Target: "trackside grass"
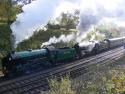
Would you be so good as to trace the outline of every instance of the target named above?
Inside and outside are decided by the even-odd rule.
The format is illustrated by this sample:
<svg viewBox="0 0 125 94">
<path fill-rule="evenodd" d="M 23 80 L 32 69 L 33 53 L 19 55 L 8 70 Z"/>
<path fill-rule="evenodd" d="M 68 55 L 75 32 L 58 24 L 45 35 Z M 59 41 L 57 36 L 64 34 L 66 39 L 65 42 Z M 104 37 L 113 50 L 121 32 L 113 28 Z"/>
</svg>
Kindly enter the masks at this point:
<svg viewBox="0 0 125 94">
<path fill-rule="evenodd" d="M 49 82 L 50 90 L 45 93 L 46 92 L 41 92 L 41 94 L 125 94 L 125 56 L 115 62 L 109 63 L 109 64 L 99 68 L 100 67 L 95 67 L 95 71 L 94 71 L 89 74 L 85 76 L 80 75 L 82 76 L 75 78 L 77 79 L 70 79 L 69 76 L 63 77 L 62 76 L 61 80 L 57 80 L 56 78 L 49 80 Z"/>
</svg>

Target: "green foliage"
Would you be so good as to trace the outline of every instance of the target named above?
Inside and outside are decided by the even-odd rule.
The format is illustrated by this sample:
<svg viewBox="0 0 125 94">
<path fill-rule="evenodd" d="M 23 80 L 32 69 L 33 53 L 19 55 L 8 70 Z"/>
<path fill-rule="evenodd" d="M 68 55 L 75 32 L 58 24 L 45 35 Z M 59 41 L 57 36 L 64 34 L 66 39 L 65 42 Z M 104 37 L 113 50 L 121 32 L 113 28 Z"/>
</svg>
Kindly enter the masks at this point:
<svg viewBox="0 0 125 94">
<path fill-rule="evenodd" d="M 71 88 L 71 81 L 67 75 L 65 78 L 61 78 L 61 79 L 59 82 L 56 78 L 54 79 L 49 80 L 49 85 L 51 89 L 48 93 L 49 94 L 75 94 L 75 93 Z"/>
<path fill-rule="evenodd" d="M 21 12 L 21 6 L 13 5 L 12 0 L 0 0 L 0 51 L 10 51 L 11 49 L 11 36 L 12 32 L 9 25 L 15 20 L 16 16 L 17 13 Z"/>
<path fill-rule="evenodd" d="M 0 24 L 0 66 L 1 64 L 1 59 L 5 56 L 7 52 L 11 50 L 11 47 L 10 36 L 12 32 L 9 26 L 10 25 L 3 23 L 5 24 Z"/>
<path fill-rule="evenodd" d="M 68 34 L 71 32 L 76 32 L 76 30 L 70 30 L 71 28 L 75 28 L 77 23 L 78 23 L 78 19 L 79 11 L 78 9 L 74 14 L 66 13 L 62 13 L 56 20 L 55 22 L 55 20 L 53 20 L 49 21 L 46 27 L 49 29 L 47 31 L 41 30 L 37 32 L 34 33 L 33 36 L 30 37 L 30 38 L 23 41 L 17 45 L 17 50 L 19 51 L 23 50 L 32 49 L 40 48 L 41 44 L 44 42 L 48 41 L 50 37 L 53 37 L 54 36 L 58 38 L 61 34 L 67 35 Z M 54 45 L 55 47 L 59 47 L 68 46 L 72 47 L 75 42 L 76 42 L 75 39 L 73 40 L 68 43 L 61 42 L 56 44 L 51 44 Z M 87 41 L 88 39 L 89 41 L 94 33 L 95 35 L 95 39 L 97 40 L 101 40 L 105 38 L 104 37 L 100 35 L 96 35 L 95 33 L 97 32 L 93 31 L 95 32 L 88 33 L 87 37 Z M 58 24 L 56 24 L 56 23 L 57 20 Z"/>
<path fill-rule="evenodd" d="M 88 41 L 91 40 L 103 40 L 105 38 L 110 38 L 119 37 L 123 34 L 119 34 L 124 32 L 120 32 L 117 26 L 113 24 L 100 24 L 97 26 L 92 28 L 92 30 L 91 30 L 86 33 L 86 38 L 84 39 Z"/>
<path fill-rule="evenodd" d="M 88 31 L 86 34 L 86 38 L 84 39 L 88 41 L 91 40 L 103 40 L 105 37 L 105 35 L 99 31 L 98 32 L 96 28 L 94 28 L 95 29 Z"/>
<path fill-rule="evenodd" d="M 89 69 L 87 69 L 88 73 L 80 76 L 81 77 L 76 77 L 76 78 L 71 80 L 70 78 L 69 80 L 69 76 L 67 78 L 67 76 L 61 79 L 63 79 L 68 78 L 68 80 L 71 82 L 69 83 L 68 83 L 70 87 L 70 90 L 73 90 L 74 94 L 125 94 L 125 65 L 124 67 L 125 56 L 123 56 L 123 57 L 115 62 L 111 62 L 107 64 L 102 66 L 98 64 L 99 65 L 94 65 L 90 67 L 90 71 Z M 57 82 L 53 82 L 55 81 L 55 79 L 51 79 L 50 81 L 52 81 L 54 85 L 55 84 L 58 82 L 59 85 L 64 85 L 58 81 L 60 80 L 56 80 Z M 50 86 L 50 88 L 49 94 L 51 94 L 52 89 L 51 88 L 54 88 Z M 58 87 L 54 87 L 57 89 L 58 89 Z M 69 94 L 68 92 L 64 94 Z M 57 94 L 59 93 L 55 93 L 53 94 Z M 44 93 L 47 94 L 49 93 Z"/>
<path fill-rule="evenodd" d="M 92 76 L 94 80 L 88 81 L 80 81 L 80 80 L 76 83 L 74 84 L 76 85 L 71 84 L 71 81 L 68 76 L 67 76 L 63 78 L 61 78 L 61 81 L 57 80 L 58 79 L 53 79 L 49 80 L 50 91 L 46 94 L 124 94 L 125 92 L 125 74 L 123 72 L 115 70 L 113 70 L 105 74 L 101 74 L 101 75 L 99 74 L 95 76 L 97 77 L 93 76 Z"/>
<path fill-rule="evenodd" d="M 44 42 L 48 41 L 50 37 L 54 37 L 53 36 L 58 37 L 62 34 L 65 34 L 66 35 L 72 32 L 73 31 L 67 30 L 63 30 L 55 29 L 57 30 L 53 29 L 48 29 L 47 31 L 41 30 L 37 32 L 34 33 L 33 36 L 32 36 L 28 39 L 23 41 L 18 44 L 17 49 L 19 51 L 23 50 L 32 49 L 40 48 L 43 42 Z"/>
<path fill-rule="evenodd" d="M 9 26 L 10 25 L 4 24 L 0 24 L 0 51 L 10 51 L 11 49 L 11 47 L 10 36 L 12 32 Z"/>
<path fill-rule="evenodd" d="M 15 20 L 16 16 L 17 13 L 21 12 L 21 6 L 13 5 L 12 0 L 0 0 L 0 63 L 1 61 L 1 60 L 6 53 L 11 50 L 11 36 L 12 32 L 9 25 Z"/>
<path fill-rule="evenodd" d="M 98 31 L 99 29 L 100 33 L 104 34 L 106 37 L 107 38 L 119 37 L 121 32 L 119 30 L 117 25 L 109 23 L 110 24 L 107 23 L 105 24 L 101 24 L 96 27 Z"/>
<path fill-rule="evenodd" d="M 76 25 L 77 27 L 79 17 L 77 15 L 80 13 L 78 12 L 77 12 L 73 14 L 69 13 L 63 13 L 60 15 L 61 16 L 57 18 L 57 21 L 62 28 L 66 28 L 67 30 L 76 28 Z"/>
<path fill-rule="evenodd" d="M 112 76 L 111 80 L 107 81 L 110 83 L 107 83 L 108 87 L 108 89 L 111 93 L 120 94 L 124 92 L 125 92 L 125 74 L 124 73 L 119 71 L 114 71 L 116 72 L 112 74 Z"/>
<path fill-rule="evenodd" d="M 79 9 L 78 11 L 77 9 L 75 13 L 70 13 L 66 12 L 68 13 L 63 13 L 58 17 L 56 19 L 50 20 L 46 26 L 48 29 L 58 29 L 62 28 L 67 30 L 72 29 L 76 29 L 76 27 L 78 23 L 79 15 L 78 17 L 79 13 Z"/>
<path fill-rule="evenodd" d="M 6 23 L 11 24 L 16 18 L 16 14 L 21 12 L 21 6 L 15 5 L 13 5 L 13 1 L 11 0 L 1 0 L 0 3 L 0 21 L 3 22 L 8 22 Z"/>
</svg>

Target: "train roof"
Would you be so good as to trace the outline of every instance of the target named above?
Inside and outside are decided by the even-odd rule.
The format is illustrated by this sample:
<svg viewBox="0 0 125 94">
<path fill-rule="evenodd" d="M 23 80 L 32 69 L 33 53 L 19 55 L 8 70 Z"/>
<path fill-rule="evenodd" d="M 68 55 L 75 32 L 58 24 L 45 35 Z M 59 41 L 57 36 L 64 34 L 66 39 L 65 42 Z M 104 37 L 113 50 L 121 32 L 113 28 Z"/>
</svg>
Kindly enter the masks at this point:
<svg viewBox="0 0 125 94">
<path fill-rule="evenodd" d="M 13 60 L 14 59 L 18 59 L 28 57 L 37 55 L 41 55 L 46 54 L 46 49 L 39 49 L 35 50 L 31 50 L 27 51 L 29 50 L 20 52 L 16 52 L 13 54 L 11 54 Z"/>
<path fill-rule="evenodd" d="M 106 40 L 113 41 L 125 39 L 125 37 L 119 37 L 117 38 L 108 39 Z"/>
</svg>

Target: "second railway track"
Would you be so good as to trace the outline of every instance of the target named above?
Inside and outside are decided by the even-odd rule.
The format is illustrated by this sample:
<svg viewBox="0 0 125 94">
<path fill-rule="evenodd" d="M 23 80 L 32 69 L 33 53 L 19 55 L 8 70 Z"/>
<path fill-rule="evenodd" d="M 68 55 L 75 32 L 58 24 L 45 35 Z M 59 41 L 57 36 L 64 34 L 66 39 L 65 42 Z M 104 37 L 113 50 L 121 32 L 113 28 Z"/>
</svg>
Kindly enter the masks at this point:
<svg viewBox="0 0 125 94">
<path fill-rule="evenodd" d="M 84 73 L 82 72 L 87 72 L 87 70 L 85 71 L 86 68 L 90 66 L 98 63 L 103 64 L 112 60 L 118 59 L 119 57 L 123 55 L 123 48 L 117 48 L 110 51 L 106 52 L 105 52 L 101 54 L 98 54 L 98 55 L 86 58 L 67 64 L 53 68 L 48 70 L 31 75 L 24 77 L 23 77 L 16 79 L 4 82 L 0 84 L 0 94 L 36 94 L 40 93 L 40 91 L 45 89 L 47 84 L 46 78 L 51 78 L 52 75 L 62 75 L 68 73 L 70 73 L 72 77 L 78 76 L 79 75 Z"/>
</svg>

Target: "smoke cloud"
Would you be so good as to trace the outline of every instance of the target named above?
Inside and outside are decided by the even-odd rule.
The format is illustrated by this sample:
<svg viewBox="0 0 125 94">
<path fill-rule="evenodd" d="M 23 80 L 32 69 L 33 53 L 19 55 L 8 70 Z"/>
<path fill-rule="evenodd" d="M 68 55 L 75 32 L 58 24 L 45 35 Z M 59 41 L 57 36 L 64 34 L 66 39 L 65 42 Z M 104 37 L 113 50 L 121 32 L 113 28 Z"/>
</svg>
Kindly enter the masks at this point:
<svg viewBox="0 0 125 94">
<path fill-rule="evenodd" d="M 97 24 L 103 20 L 104 21 L 113 22 L 118 25 L 123 25 L 118 23 L 123 23 L 125 26 L 125 21 L 124 23 L 125 17 L 125 9 L 124 11 L 125 7 L 125 1 L 123 0 L 109 0 L 111 1 L 107 0 L 81 0 L 80 11 L 79 19 L 79 23 L 77 27 L 78 31 L 77 34 L 69 38 L 71 39 L 68 40 L 71 40 L 75 38 L 77 42 L 82 43 L 82 39 L 83 40 L 86 38 L 87 34 L 85 31 L 87 31 L 91 30 L 92 27 L 97 25 Z M 55 40 L 60 40 L 59 42 L 61 41 L 60 38 L 49 38 L 51 39 L 47 42 L 42 44 L 47 44 L 56 43 L 57 41 L 55 43 L 54 39 Z M 94 34 L 91 38 L 91 40 L 95 40 L 95 36 Z M 100 36 L 102 35 L 98 32 L 95 34 Z M 105 37 L 103 34 L 102 37 Z M 54 41 L 49 41 L 52 40 Z"/>
<path fill-rule="evenodd" d="M 108 18 L 112 21 L 114 21 L 115 19 L 116 25 L 118 20 L 121 21 L 125 19 L 125 5 L 124 7 L 125 1 L 123 0 L 109 0 L 111 1 L 107 0 L 96 0 L 90 1 L 92 0 L 88 0 L 85 2 L 84 0 L 81 7 L 80 18 L 80 22 L 78 26 L 78 30 L 81 31 L 87 31 L 89 27 L 90 28 L 93 25 L 95 25 L 104 18 Z"/>
</svg>

